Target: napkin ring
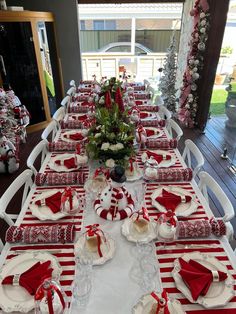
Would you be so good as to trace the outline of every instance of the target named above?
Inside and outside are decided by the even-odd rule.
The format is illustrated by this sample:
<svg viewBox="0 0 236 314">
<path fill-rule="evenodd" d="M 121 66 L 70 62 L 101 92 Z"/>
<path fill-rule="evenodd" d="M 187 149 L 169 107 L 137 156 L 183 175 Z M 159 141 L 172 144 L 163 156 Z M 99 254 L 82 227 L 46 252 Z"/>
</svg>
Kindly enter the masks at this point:
<svg viewBox="0 0 236 314">
<path fill-rule="evenodd" d="M 186 200 L 185 195 L 180 195 L 181 199 L 181 203 L 186 203 Z"/>
<path fill-rule="evenodd" d="M 45 199 L 41 199 L 40 202 L 40 206 L 46 206 L 46 200 Z"/>
<path fill-rule="evenodd" d="M 13 277 L 13 281 L 12 282 L 13 286 L 19 286 L 19 282 L 21 274 L 15 274 Z"/>
<path fill-rule="evenodd" d="M 213 282 L 219 282 L 219 275 L 218 271 L 214 270 L 211 270 L 213 279 Z"/>
</svg>

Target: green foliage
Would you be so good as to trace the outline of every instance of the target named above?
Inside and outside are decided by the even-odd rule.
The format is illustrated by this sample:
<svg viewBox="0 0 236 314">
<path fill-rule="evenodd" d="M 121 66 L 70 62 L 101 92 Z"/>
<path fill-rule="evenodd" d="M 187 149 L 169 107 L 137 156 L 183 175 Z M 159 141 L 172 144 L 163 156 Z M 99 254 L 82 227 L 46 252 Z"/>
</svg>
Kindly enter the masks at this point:
<svg viewBox="0 0 236 314">
<path fill-rule="evenodd" d="M 226 47 L 222 47 L 221 50 L 221 54 L 232 54 L 233 52 L 233 48 L 229 46 L 224 46 Z"/>
<path fill-rule="evenodd" d="M 220 115 L 225 113 L 225 104 L 227 96 L 227 92 L 223 89 L 214 89 L 212 95 L 210 109 L 211 114 L 214 115 Z"/>
</svg>

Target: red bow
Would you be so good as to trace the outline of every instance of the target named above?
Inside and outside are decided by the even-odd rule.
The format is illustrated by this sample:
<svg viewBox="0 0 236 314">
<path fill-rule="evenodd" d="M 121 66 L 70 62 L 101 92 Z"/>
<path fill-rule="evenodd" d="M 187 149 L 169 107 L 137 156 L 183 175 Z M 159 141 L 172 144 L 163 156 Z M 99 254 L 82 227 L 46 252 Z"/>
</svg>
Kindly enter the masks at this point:
<svg viewBox="0 0 236 314">
<path fill-rule="evenodd" d="M 62 294 L 60 290 L 58 287 L 48 281 L 46 281 L 37 291 L 37 292 L 35 296 L 35 300 L 42 300 L 44 296 L 44 292 L 46 292 L 47 296 L 48 306 L 49 310 L 49 314 L 54 314 L 53 303 L 53 298 L 55 291 L 58 295 L 63 309 L 65 309 L 65 302 Z"/>
<path fill-rule="evenodd" d="M 163 213 L 160 215 L 164 217 L 164 222 L 166 222 L 175 227 L 176 227 L 176 219 L 173 217 L 175 217 L 175 213 L 171 210 L 169 210 L 165 213 Z"/>
<path fill-rule="evenodd" d="M 75 189 L 70 187 L 66 187 L 66 188 L 63 193 L 61 198 L 61 202 L 64 203 L 68 200 L 66 199 L 69 199 L 70 206 L 70 210 L 72 210 L 73 206 L 73 193 L 75 190 Z"/>
<path fill-rule="evenodd" d="M 100 224 L 92 224 L 94 225 L 89 225 L 85 227 L 85 228 L 89 229 L 85 232 L 87 232 L 88 236 L 92 236 L 96 235 L 97 236 L 98 244 L 98 253 L 101 258 L 103 255 L 101 251 L 101 237 L 99 233 L 101 233 L 105 240 L 103 241 L 106 241 L 103 231 L 99 228 L 98 229 L 99 225 Z"/>
<path fill-rule="evenodd" d="M 170 314 L 168 307 L 168 298 L 167 294 L 165 290 L 164 289 L 161 295 L 161 298 L 159 298 L 153 291 L 151 294 L 152 297 L 156 300 L 158 305 L 157 306 L 156 314 L 158 314 L 161 309 L 164 309 L 164 313 L 162 314 Z"/>
<path fill-rule="evenodd" d="M 132 213 L 130 217 L 134 216 L 132 215 L 137 215 L 136 221 L 137 220 L 139 220 L 139 217 L 142 216 L 145 220 L 150 221 L 150 219 L 148 213 L 147 208 L 143 207 L 142 208 L 140 211 Z"/>
<path fill-rule="evenodd" d="M 139 140 L 141 143 L 141 135 L 144 134 L 142 135 L 146 136 L 146 132 L 143 126 L 141 125 L 139 125 L 137 131 L 139 136 Z"/>
<path fill-rule="evenodd" d="M 105 174 L 103 175 L 107 178 L 105 179 L 109 179 L 109 170 L 102 168 L 104 167 L 100 167 L 95 170 L 93 178 L 96 178 L 98 175 L 103 174 Z"/>
</svg>

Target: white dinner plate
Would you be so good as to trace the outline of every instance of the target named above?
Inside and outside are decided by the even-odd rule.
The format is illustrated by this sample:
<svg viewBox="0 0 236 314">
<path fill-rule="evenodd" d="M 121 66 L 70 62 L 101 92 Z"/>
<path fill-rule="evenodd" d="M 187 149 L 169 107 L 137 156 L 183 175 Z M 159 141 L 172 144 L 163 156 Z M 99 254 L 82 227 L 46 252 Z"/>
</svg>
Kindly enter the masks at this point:
<svg viewBox="0 0 236 314">
<path fill-rule="evenodd" d="M 177 195 L 184 196 L 182 195 L 187 196 L 187 195 L 192 197 L 192 201 L 185 203 L 181 203 L 176 207 L 175 212 L 175 213 L 177 217 L 179 216 L 186 217 L 197 211 L 197 209 L 199 205 L 195 198 L 194 194 L 192 194 L 186 190 L 177 186 L 159 186 L 153 193 L 151 196 L 152 201 L 152 205 L 156 207 L 160 212 L 165 212 L 168 210 L 158 202 L 156 201 L 156 197 L 161 196 L 162 194 L 162 189 L 164 189 L 168 191 Z"/>
<path fill-rule="evenodd" d="M 67 142 L 78 142 L 78 143 L 82 141 L 86 138 L 87 134 L 86 135 L 87 131 L 88 130 L 79 129 L 75 129 L 77 130 L 72 130 L 66 131 L 62 133 L 61 134 L 61 140 Z M 84 139 L 76 141 L 72 139 L 65 137 L 68 135 L 76 134 L 77 133 L 82 133 L 82 134 L 84 137 Z"/>
<path fill-rule="evenodd" d="M 68 214 L 61 212 L 53 213 L 51 209 L 47 206 L 39 206 L 34 203 L 38 200 L 44 199 L 50 196 L 51 196 L 59 191 L 63 192 L 63 190 L 50 190 L 48 191 L 44 191 L 39 195 L 37 195 L 33 201 L 29 206 L 33 216 L 37 217 L 40 220 L 57 220 L 62 218 L 68 215 Z"/>
<path fill-rule="evenodd" d="M 188 287 L 187 287 L 179 273 L 180 269 L 181 269 L 178 258 L 174 262 L 174 268 L 172 272 L 173 278 L 174 278 L 177 289 L 181 291 L 188 300 L 192 303 L 196 303 L 200 304 L 206 308 L 213 308 L 226 305 L 235 295 L 234 288 L 234 280 L 227 267 L 216 258 L 210 255 L 204 254 L 200 252 L 194 252 L 190 253 L 186 253 L 181 256 L 187 263 L 190 259 L 194 260 L 199 263 L 211 270 L 218 270 L 227 273 L 228 276 L 225 281 L 217 282 L 212 282 L 212 283 L 206 295 L 204 296 L 199 296 L 195 302 L 193 299 L 191 293 Z"/>
<path fill-rule="evenodd" d="M 108 260 L 112 259 L 115 253 L 115 242 L 108 234 L 104 232 L 105 238 L 106 236 L 107 245 L 104 245 L 103 241 L 101 245 L 101 250 L 103 254 L 103 255 L 101 258 L 98 254 L 98 252 L 92 252 L 88 251 L 86 247 L 85 242 L 86 239 L 84 234 L 81 235 L 78 240 L 75 244 L 75 254 L 77 255 L 85 253 L 87 256 L 87 254 L 91 257 L 93 261 L 93 265 L 101 265 L 108 261 Z"/>
<path fill-rule="evenodd" d="M 81 164 L 79 164 L 74 168 L 68 169 L 66 166 L 62 165 L 58 165 L 55 163 L 57 159 L 62 161 L 73 157 L 77 157 L 76 154 L 71 154 L 67 153 L 65 154 L 59 154 L 55 156 L 50 158 L 48 165 L 50 169 L 55 171 L 58 172 L 69 172 L 77 170 L 81 167 Z"/>
<path fill-rule="evenodd" d="M 143 173 L 139 167 L 137 167 L 136 172 L 135 170 L 133 175 L 131 175 L 127 174 L 127 172 L 125 173 L 127 181 L 131 182 L 136 181 L 142 178 L 143 177 Z"/>
<path fill-rule="evenodd" d="M 142 296 L 138 302 L 133 308 L 132 314 L 145 314 L 150 313 L 151 310 L 154 303 L 155 305 L 156 301 L 150 294 L 145 294 L 147 295 Z M 185 314 L 184 310 L 182 308 L 181 304 L 178 300 L 174 299 L 169 299 L 168 303 L 168 307 L 170 314 Z"/>
<path fill-rule="evenodd" d="M 58 280 L 62 270 L 56 258 L 52 255 L 46 252 L 42 252 L 35 250 L 35 252 L 23 253 L 7 261 L 0 271 L 0 283 L 6 276 L 14 274 L 20 274 L 24 272 L 31 267 L 38 261 L 44 262 L 50 260 L 53 270 L 52 277 L 56 280 Z M 11 313 L 9 312 L 26 313 L 30 311 L 34 308 L 34 296 L 31 296 L 27 291 L 27 290 L 20 286 L 8 285 L 4 285 L 0 284 L 0 305 L 4 312 Z"/>
<path fill-rule="evenodd" d="M 147 130 L 151 130 L 155 131 L 155 134 L 146 138 L 151 139 L 162 137 L 161 136 L 163 135 L 163 131 L 158 129 L 159 128 L 153 127 L 144 127 L 146 131 L 147 128 Z"/>
<path fill-rule="evenodd" d="M 175 155 L 172 154 L 167 151 L 161 150 L 147 150 L 149 151 L 159 155 L 171 155 L 171 159 L 169 160 L 162 160 L 158 165 L 158 167 L 166 167 L 164 168 L 169 167 L 175 165 L 176 161 L 176 159 Z M 148 159 L 147 154 L 144 152 L 141 156 L 142 162 L 144 162 L 145 163 Z"/>
<path fill-rule="evenodd" d="M 122 234 L 126 237 L 128 241 L 135 242 L 140 242 L 147 243 L 151 241 L 156 238 L 157 238 L 157 230 L 156 232 L 157 225 L 155 221 L 150 221 L 148 231 L 143 233 L 140 233 L 135 229 L 132 218 L 129 218 L 125 219 L 121 229 Z"/>
</svg>

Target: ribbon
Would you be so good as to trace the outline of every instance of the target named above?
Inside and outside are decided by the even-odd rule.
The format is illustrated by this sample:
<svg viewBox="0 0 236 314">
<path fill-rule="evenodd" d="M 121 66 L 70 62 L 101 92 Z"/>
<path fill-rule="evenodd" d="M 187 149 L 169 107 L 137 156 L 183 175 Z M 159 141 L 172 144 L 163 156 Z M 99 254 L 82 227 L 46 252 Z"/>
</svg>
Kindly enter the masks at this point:
<svg viewBox="0 0 236 314">
<path fill-rule="evenodd" d="M 110 209 L 112 216 L 112 221 L 115 218 L 118 211 L 118 201 L 123 198 L 123 193 L 118 190 L 120 189 L 114 188 L 112 190 L 112 195 L 111 202 L 116 203 L 110 207 Z M 116 193 L 113 193 L 114 192 Z"/>
<path fill-rule="evenodd" d="M 146 136 L 146 132 L 143 126 L 141 125 L 139 125 L 137 130 L 139 138 L 140 143 L 141 141 L 141 135 L 142 135 Z"/>
<path fill-rule="evenodd" d="M 64 311 L 65 307 L 65 302 L 62 294 L 59 288 L 53 284 L 49 284 L 48 287 L 46 286 L 47 282 L 44 283 L 38 290 L 36 293 L 35 298 L 35 300 L 42 300 L 44 296 L 44 291 L 46 291 L 47 295 L 47 299 L 49 311 L 49 314 L 54 314 L 53 305 L 53 301 L 52 303 L 54 292 L 51 291 L 55 291 L 58 295 Z"/>
<path fill-rule="evenodd" d="M 68 198 L 69 198 L 70 210 L 72 210 L 73 206 L 73 194 L 72 194 L 75 190 L 75 189 L 70 187 L 66 187 L 66 190 L 65 188 L 63 195 L 62 193 L 61 202 L 64 203 L 65 203 Z"/>
<path fill-rule="evenodd" d="M 94 225 L 89 225 L 85 227 L 85 228 L 89 229 L 85 232 L 89 235 L 87 236 L 92 236 L 96 235 L 97 236 L 98 244 L 98 253 L 101 258 L 103 255 L 101 249 L 101 237 L 99 233 L 103 233 L 102 234 L 104 238 L 105 243 L 106 241 L 106 239 L 103 232 L 99 227 L 98 229 L 99 225 L 100 224 L 92 224 Z"/>
<path fill-rule="evenodd" d="M 96 178 L 98 175 L 103 174 L 105 174 L 103 175 L 107 178 L 105 179 L 109 179 L 109 170 L 102 168 L 104 167 L 100 167 L 95 170 L 93 178 Z"/>
<path fill-rule="evenodd" d="M 161 298 L 159 298 L 153 291 L 151 294 L 152 297 L 156 300 L 158 305 L 157 307 L 156 314 L 158 314 L 161 309 L 164 309 L 164 313 L 162 314 L 170 314 L 168 307 L 168 298 L 167 294 L 165 290 L 164 289 L 161 295 Z"/>
<path fill-rule="evenodd" d="M 136 160 L 134 158 L 130 157 L 129 160 L 130 167 L 130 171 L 133 172 L 134 168 L 133 164 Z"/>
<path fill-rule="evenodd" d="M 166 219 L 166 222 L 171 224 L 171 225 L 176 227 L 176 220 L 174 218 L 175 214 L 172 210 L 168 210 L 167 213 L 162 214 L 165 215 Z"/>
<path fill-rule="evenodd" d="M 137 220 L 139 220 L 139 217 L 142 216 L 145 220 L 150 221 L 150 219 L 148 213 L 147 208 L 143 207 L 142 208 L 140 211 L 132 213 L 130 217 L 135 216 L 133 215 L 137 215 L 136 221 Z"/>
</svg>

